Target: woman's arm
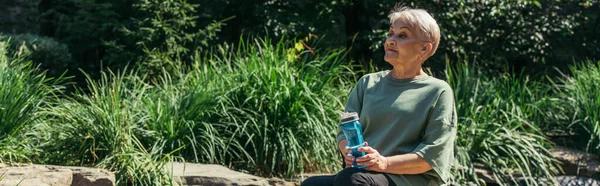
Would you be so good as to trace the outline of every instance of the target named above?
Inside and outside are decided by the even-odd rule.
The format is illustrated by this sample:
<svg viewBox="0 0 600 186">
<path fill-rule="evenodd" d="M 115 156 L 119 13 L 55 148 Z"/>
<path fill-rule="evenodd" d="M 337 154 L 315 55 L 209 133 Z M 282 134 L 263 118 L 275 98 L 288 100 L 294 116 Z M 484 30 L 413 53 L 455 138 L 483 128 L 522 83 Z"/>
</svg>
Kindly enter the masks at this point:
<svg viewBox="0 0 600 186">
<path fill-rule="evenodd" d="M 410 153 L 408 154 L 398 155 L 389 157 L 385 157 L 388 162 L 387 169 L 381 171 L 383 172 L 395 174 L 418 174 L 425 173 L 433 168 L 421 157 L 414 153 Z"/>
</svg>

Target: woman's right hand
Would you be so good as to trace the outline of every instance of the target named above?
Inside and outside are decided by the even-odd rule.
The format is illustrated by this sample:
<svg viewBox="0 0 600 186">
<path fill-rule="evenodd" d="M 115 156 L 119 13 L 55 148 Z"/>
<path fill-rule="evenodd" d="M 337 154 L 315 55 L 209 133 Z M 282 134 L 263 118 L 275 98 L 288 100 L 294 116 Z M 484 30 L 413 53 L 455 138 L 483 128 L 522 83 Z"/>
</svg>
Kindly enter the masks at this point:
<svg viewBox="0 0 600 186">
<path fill-rule="evenodd" d="M 340 151 L 343 155 L 346 167 L 344 168 L 348 168 L 352 167 L 353 163 L 355 158 L 352 155 L 352 150 L 350 149 L 346 149 L 348 143 L 347 139 L 343 139 L 338 143 L 338 147 Z"/>
</svg>

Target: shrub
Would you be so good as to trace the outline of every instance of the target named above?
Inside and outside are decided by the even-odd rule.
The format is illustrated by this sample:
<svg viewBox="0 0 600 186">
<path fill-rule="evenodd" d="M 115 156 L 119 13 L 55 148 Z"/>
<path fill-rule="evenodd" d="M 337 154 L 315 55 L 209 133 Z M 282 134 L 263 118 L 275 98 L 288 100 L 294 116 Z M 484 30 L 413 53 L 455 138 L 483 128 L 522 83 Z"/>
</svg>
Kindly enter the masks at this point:
<svg viewBox="0 0 600 186">
<path fill-rule="evenodd" d="M 229 110 L 240 109 L 244 112 L 235 112 L 228 116 L 234 118 L 242 129 L 235 139 L 241 143 L 251 159 L 232 162 L 235 168 L 243 169 L 262 176 L 271 176 L 294 177 L 305 171 L 318 171 L 333 172 L 339 165 L 338 151 L 335 147 L 335 134 L 339 116 L 334 111 L 343 109 L 343 101 L 348 93 L 351 75 L 344 63 L 344 51 L 321 51 L 311 48 L 305 48 L 303 44 L 306 40 L 294 42 L 281 41 L 273 46 L 268 39 L 240 42 L 237 48 L 225 47 L 219 48 L 218 55 L 211 56 L 208 62 L 196 63 L 198 69 L 216 68 L 220 75 L 211 81 L 224 81 L 229 85 L 226 93 L 227 101 L 223 103 Z"/>
<path fill-rule="evenodd" d="M 202 25 L 197 24 L 198 17 L 195 13 L 199 5 L 185 0 L 145 0 L 131 1 L 109 0 L 105 1 L 83 0 L 66 0 L 42 6 L 42 33 L 51 36 L 68 45 L 75 60 L 81 62 L 80 66 L 92 77 L 96 79 L 100 76 L 99 72 L 107 67 L 114 70 L 121 69 L 129 65 L 139 67 L 141 72 L 148 73 L 153 77 L 160 75 L 162 70 L 170 72 L 176 72 L 181 63 L 189 64 L 194 54 L 203 48 L 207 48 L 223 24 L 221 20 Z"/>
<path fill-rule="evenodd" d="M 458 182 L 474 181 L 480 183 L 472 168 L 482 166 L 492 170 L 495 180 L 504 185 L 518 184 L 520 177 L 529 185 L 545 184 L 540 180 L 550 180 L 558 171 L 557 162 L 547 150 L 551 145 L 546 139 L 544 134 L 536 124 L 533 116 L 540 112 L 538 106 L 547 95 L 548 88 L 544 88 L 543 84 L 523 80 L 518 76 L 501 74 L 492 76 L 474 67 L 463 64 L 448 70 L 447 74 L 449 83 L 453 88 L 455 93 L 457 110 L 459 118 L 457 146 L 457 158 L 459 165 L 456 174 Z M 545 116 L 543 111 L 538 117 Z"/>
<path fill-rule="evenodd" d="M 574 146 L 582 150 L 586 150 L 595 154 L 600 154 L 600 86 L 596 83 L 600 81 L 600 62 L 584 61 L 569 68 L 571 75 L 565 75 L 554 85 L 558 93 L 564 102 L 561 106 L 568 108 L 575 108 L 567 114 L 572 114 L 574 122 L 568 127 L 569 131 L 575 133 L 574 137 L 575 142 Z"/>
<path fill-rule="evenodd" d="M 170 178 L 163 170 L 164 164 L 172 159 L 168 153 L 162 154 L 156 149 L 149 145 L 141 144 L 136 132 L 147 118 L 141 110 L 141 96 L 146 93 L 147 87 L 135 76 L 125 76 L 129 73 L 119 73 L 115 74 L 108 72 L 102 74 L 102 78 L 97 81 L 88 78 L 88 86 L 89 94 L 79 92 L 72 97 L 63 99 L 42 111 L 42 117 L 45 119 L 40 131 L 44 131 L 45 142 L 42 147 L 46 154 L 42 157 L 45 163 L 65 165 L 91 166 L 104 168 L 116 172 L 117 184 L 122 185 L 163 185 L 171 183 Z"/>
<path fill-rule="evenodd" d="M 47 102 L 51 101 L 54 95 L 60 92 L 58 85 L 60 79 L 54 80 L 45 76 L 45 74 L 41 73 L 28 62 L 25 61 L 26 55 L 14 58 L 9 57 L 7 54 L 13 51 L 7 51 L 8 48 L 4 42 L 0 42 L 0 144 L 0 162 L 33 161 L 29 158 L 36 154 L 40 150 L 32 143 L 33 139 L 32 136 L 36 131 L 31 129 L 39 120 L 39 110 L 46 106 Z"/>
<path fill-rule="evenodd" d="M 72 59 L 67 45 L 61 43 L 52 38 L 30 34 L 24 34 L 20 35 L 0 35 L 0 41 L 6 41 L 10 40 L 9 45 L 9 56 L 14 56 L 18 57 L 23 54 L 25 60 L 31 60 L 35 66 L 39 65 L 40 70 L 47 70 L 46 75 L 53 77 L 58 77 L 62 75 L 67 71 L 76 72 L 78 66 Z"/>
</svg>

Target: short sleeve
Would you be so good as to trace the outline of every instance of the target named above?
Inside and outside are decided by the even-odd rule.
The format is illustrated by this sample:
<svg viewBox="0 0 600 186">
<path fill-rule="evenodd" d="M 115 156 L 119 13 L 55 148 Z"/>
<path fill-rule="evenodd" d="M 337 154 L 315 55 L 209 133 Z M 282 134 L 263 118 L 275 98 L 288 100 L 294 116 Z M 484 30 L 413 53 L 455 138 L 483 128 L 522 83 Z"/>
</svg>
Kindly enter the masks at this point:
<svg viewBox="0 0 600 186">
<path fill-rule="evenodd" d="M 362 98 L 364 93 L 363 86 L 365 78 L 364 76 L 360 78 L 356 86 L 354 87 L 349 95 L 346 105 L 344 109 L 345 112 L 355 112 L 359 115 L 361 114 L 362 106 Z M 343 132 L 340 127 L 338 127 L 338 131 L 336 139 L 336 142 L 338 142 L 346 138 L 343 133 Z"/>
<path fill-rule="evenodd" d="M 454 148 L 457 130 L 456 128 L 457 116 L 455 106 L 453 91 L 449 88 L 441 92 L 437 100 L 430 113 L 423 137 L 423 141 L 417 147 L 414 152 L 428 162 L 437 175 L 445 182 L 450 178 L 450 167 L 454 161 Z"/>
</svg>

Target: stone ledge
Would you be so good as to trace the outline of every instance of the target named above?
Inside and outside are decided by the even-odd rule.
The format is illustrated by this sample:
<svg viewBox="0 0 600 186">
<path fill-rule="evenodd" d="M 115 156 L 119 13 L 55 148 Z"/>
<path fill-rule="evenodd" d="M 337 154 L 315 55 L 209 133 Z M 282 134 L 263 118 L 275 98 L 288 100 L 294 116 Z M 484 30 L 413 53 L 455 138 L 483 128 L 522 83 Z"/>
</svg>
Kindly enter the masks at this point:
<svg viewBox="0 0 600 186">
<path fill-rule="evenodd" d="M 181 163 L 177 162 L 174 162 L 166 165 L 165 167 L 166 171 L 171 172 L 175 182 L 182 185 L 192 185 L 215 186 L 231 185 L 242 186 L 295 186 L 300 185 L 297 183 L 287 182 L 287 181 L 275 178 L 268 179 L 248 174 L 237 172 L 220 165 L 208 164 Z"/>
<path fill-rule="evenodd" d="M 585 153 L 585 152 L 564 147 L 560 146 L 557 146 L 549 150 L 551 151 L 552 156 L 561 162 L 564 173 L 564 175 L 571 175 L 589 177 L 595 178 L 596 177 L 600 177 L 600 164 L 597 156 Z"/>
<path fill-rule="evenodd" d="M 108 171 L 100 169 L 83 167 L 58 166 L 50 165 L 36 165 L 32 164 L 16 165 L 12 165 L 0 164 L 0 175 L 4 175 L 0 182 L 0 186 L 12 186 L 16 185 L 25 186 L 115 186 L 115 178 L 114 174 Z"/>
</svg>

